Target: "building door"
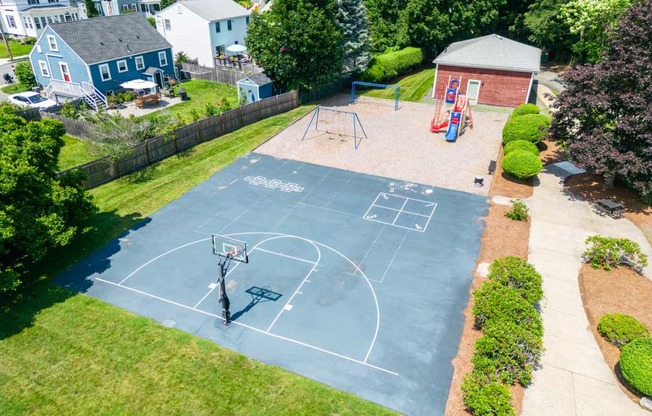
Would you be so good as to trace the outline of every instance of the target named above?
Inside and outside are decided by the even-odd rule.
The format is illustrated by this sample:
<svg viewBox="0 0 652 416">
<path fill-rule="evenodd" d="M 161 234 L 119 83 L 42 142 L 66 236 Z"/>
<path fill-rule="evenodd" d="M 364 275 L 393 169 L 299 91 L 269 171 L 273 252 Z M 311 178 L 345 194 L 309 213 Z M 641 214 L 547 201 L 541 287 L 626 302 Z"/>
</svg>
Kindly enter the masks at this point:
<svg viewBox="0 0 652 416">
<path fill-rule="evenodd" d="M 467 86 L 467 94 L 466 94 L 471 104 L 477 104 L 477 101 L 479 96 L 479 92 L 481 84 L 481 81 L 477 80 L 469 80 Z"/>
<path fill-rule="evenodd" d="M 69 70 L 67 63 L 60 62 L 59 64 L 63 81 L 67 82 L 71 82 L 71 78 Z"/>
</svg>

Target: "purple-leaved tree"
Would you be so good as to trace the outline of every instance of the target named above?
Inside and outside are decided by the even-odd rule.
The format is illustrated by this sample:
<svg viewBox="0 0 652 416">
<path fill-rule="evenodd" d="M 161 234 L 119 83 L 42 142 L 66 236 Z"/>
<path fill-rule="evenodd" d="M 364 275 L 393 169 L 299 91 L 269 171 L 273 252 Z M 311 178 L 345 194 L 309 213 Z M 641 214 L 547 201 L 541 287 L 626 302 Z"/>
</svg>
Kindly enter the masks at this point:
<svg viewBox="0 0 652 416">
<path fill-rule="evenodd" d="M 599 63 L 592 65 L 578 66 L 568 71 L 564 78 L 567 88 L 559 95 L 555 105 L 556 110 L 550 131 L 554 140 L 567 146 L 569 157 L 580 166 L 592 172 L 603 175 L 607 184 L 612 184 L 615 177 L 623 180 L 649 201 L 652 196 L 652 47 L 652 2 L 646 1 L 633 6 L 623 14 Z"/>
</svg>

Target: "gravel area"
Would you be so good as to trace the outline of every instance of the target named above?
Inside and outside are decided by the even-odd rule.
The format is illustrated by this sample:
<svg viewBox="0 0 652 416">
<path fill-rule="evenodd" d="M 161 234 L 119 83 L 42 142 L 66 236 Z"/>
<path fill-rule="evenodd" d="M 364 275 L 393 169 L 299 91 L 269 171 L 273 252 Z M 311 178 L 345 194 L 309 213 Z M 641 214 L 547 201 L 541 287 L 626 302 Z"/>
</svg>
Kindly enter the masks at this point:
<svg viewBox="0 0 652 416">
<path fill-rule="evenodd" d="M 508 117 L 507 113 L 473 111 L 473 128 L 466 128 L 455 143 L 446 142 L 443 133 L 430 133 L 430 124 L 435 107 L 429 104 L 401 102 L 398 112 L 393 109 L 394 101 L 360 97 L 353 106 L 348 104 L 348 95 L 339 95 L 320 102 L 322 107 L 357 113 L 368 138 L 361 141 L 357 150 L 353 147 L 352 116 L 321 112 L 319 130 L 315 130 L 313 125 L 303 141 L 301 139 L 313 116 L 312 112 L 255 150 L 260 153 L 358 172 L 484 195 L 488 195 L 493 177 L 486 174 L 490 161 L 497 159 L 500 145 L 502 128 Z M 478 175 L 484 177 L 484 186 L 480 188 L 474 187 L 474 178 Z"/>
</svg>

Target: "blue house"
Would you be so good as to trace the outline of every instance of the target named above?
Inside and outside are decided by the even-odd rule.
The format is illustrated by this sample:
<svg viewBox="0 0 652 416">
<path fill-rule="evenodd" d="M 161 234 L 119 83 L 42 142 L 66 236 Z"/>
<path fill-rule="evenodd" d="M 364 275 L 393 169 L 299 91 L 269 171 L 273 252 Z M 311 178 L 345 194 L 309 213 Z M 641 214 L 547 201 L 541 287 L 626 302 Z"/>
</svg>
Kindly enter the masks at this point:
<svg viewBox="0 0 652 416">
<path fill-rule="evenodd" d="M 174 65 L 171 46 L 144 17 L 136 13 L 51 24 L 47 27 L 38 39 L 30 55 L 30 60 L 37 82 L 44 86 L 48 96 L 58 101 L 83 98 L 94 110 L 107 105 L 106 94 L 119 89 L 121 83 L 137 79 L 152 81 L 162 87 L 167 78 L 174 78 Z"/>
<path fill-rule="evenodd" d="M 243 93 L 246 98 L 247 103 L 252 103 L 259 100 L 271 97 L 273 96 L 273 81 L 263 73 L 255 73 L 244 78 L 238 81 L 237 84 L 239 100 L 242 100 Z"/>
</svg>

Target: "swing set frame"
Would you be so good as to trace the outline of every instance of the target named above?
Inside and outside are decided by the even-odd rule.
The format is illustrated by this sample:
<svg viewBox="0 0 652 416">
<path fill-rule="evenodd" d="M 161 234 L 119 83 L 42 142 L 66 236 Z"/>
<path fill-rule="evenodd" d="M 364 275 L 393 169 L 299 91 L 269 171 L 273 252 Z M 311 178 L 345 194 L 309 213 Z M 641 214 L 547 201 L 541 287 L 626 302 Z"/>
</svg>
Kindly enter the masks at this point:
<svg viewBox="0 0 652 416">
<path fill-rule="evenodd" d="M 312 112 L 312 116 L 308 125 L 302 137 L 302 141 L 303 141 L 314 122 L 315 130 L 319 130 L 319 115 L 321 111 L 333 113 L 337 116 L 342 114 L 350 116 L 351 118 L 353 128 L 354 148 L 356 151 L 363 138 L 367 139 L 368 137 L 362 125 L 357 113 L 318 106 Z M 362 134 L 359 138 L 358 127 Z M 336 133 L 336 132 L 325 130 L 328 133 Z M 338 135 L 343 136 L 338 131 Z"/>
</svg>

